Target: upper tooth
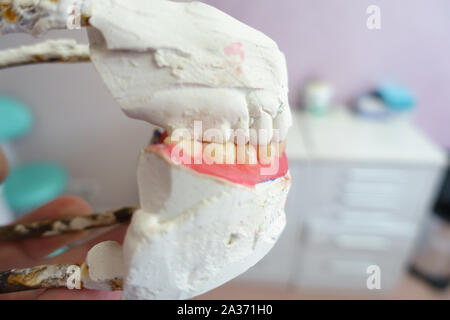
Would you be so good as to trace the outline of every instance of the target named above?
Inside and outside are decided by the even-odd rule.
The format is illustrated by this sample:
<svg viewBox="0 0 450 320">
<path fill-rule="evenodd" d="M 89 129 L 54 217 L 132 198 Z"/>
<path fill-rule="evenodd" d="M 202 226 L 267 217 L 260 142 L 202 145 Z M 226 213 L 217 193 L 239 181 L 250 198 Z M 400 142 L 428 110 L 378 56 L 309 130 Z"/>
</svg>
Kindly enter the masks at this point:
<svg viewBox="0 0 450 320">
<path fill-rule="evenodd" d="M 272 118 L 269 114 L 265 112 L 261 112 L 260 116 L 254 122 L 250 130 L 250 142 L 254 145 L 267 145 L 272 139 L 273 132 L 272 123 Z"/>
<path fill-rule="evenodd" d="M 269 114 L 273 118 L 275 118 L 278 112 L 278 107 L 282 101 L 277 93 L 269 90 L 257 90 L 250 93 L 247 97 L 247 101 L 249 105 L 249 110 L 251 115 L 263 111 Z"/>
<path fill-rule="evenodd" d="M 273 136 L 272 140 L 276 142 L 278 142 L 286 140 L 289 127 L 292 125 L 292 116 L 290 111 L 289 108 L 285 108 L 276 116 L 273 122 Z M 279 107 L 283 108 L 283 105 Z"/>
</svg>

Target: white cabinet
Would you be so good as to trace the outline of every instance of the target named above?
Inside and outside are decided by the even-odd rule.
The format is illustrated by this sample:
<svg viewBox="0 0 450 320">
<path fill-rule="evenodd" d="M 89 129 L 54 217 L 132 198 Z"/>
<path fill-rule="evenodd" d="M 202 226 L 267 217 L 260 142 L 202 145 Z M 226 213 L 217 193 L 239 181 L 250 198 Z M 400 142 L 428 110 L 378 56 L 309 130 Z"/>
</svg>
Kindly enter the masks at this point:
<svg viewBox="0 0 450 320">
<path fill-rule="evenodd" d="M 240 279 L 276 282 L 281 285 L 294 285 L 304 287 L 366 289 L 367 267 L 374 264 L 380 267 L 382 289 L 390 289 L 395 283 L 408 260 L 422 221 L 432 202 L 446 162 L 446 155 L 410 123 L 397 121 L 377 122 L 356 118 L 344 111 L 337 111 L 327 117 L 318 117 L 302 114 L 294 114 L 294 126 L 288 138 L 288 155 L 293 184 L 286 206 L 288 225 L 279 243 L 265 258 Z"/>
</svg>

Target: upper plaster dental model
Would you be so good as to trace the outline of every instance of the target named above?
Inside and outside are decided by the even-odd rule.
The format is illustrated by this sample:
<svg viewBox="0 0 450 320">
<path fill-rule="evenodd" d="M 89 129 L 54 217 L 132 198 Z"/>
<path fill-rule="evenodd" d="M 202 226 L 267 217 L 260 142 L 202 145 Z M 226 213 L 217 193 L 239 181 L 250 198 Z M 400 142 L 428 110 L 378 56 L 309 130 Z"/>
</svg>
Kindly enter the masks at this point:
<svg viewBox="0 0 450 320">
<path fill-rule="evenodd" d="M 68 17 L 67 6 L 78 5 L 82 15 L 81 24 L 89 26 L 90 58 L 110 91 L 127 115 L 162 127 L 167 133 L 140 153 L 138 167 L 140 209 L 134 213 L 122 247 L 110 242 L 98 244 L 89 253 L 87 259 L 89 287 L 110 287 L 108 280 L 123 278 L 124 299 L 181 299 L 193 297 L 216 287 L 246 271 L 263 257 L 274 245 L 285 225 L 284 205 L 290 184 L 290 179 L 284 147 L 286 136 L 292 120 L 289 107 L 286 64 L 284 56 L 270 38 L 209 5 L 197 2 L 179 3 L 166 0 L 62 0 L 58 1 L 16 0 L 13 12 L 23 20 L 19 25 L 0 19 L 0 31 L 25 31 L 37 34 L 52 28 L 63 28 Z M 187 129 L 190 137 L 178 144 L 173 135 L 179 129 Z M 181 156 L 194 162 L 177 161 L 174 150 L 181 145 Z M 201 121 L 202 131 L 196 134 L 195 121 Z M 209 129 L 214 129 L 220 134 L 206 135 Z M 226 158 L 225 165 L 216 160 Z M 30 10 L 26 3 L 39 9 Z"/>
<path fill-rule="evenodd" d="M 249 129 L 264 129 L 268 134 L 256 141 L 256 136 L 252 137 L 253 143 L 266 144 L 272 140 L 274 128 L 276 132 L 274 142 L 286 140 L 287 129 L 292 125 L 288 99 L 287 75 L 285 58 L 274 41 L 262 33 L 244 24 L 215 8 L 200 2 L 178 3 L 165 0 L 116 0 L 96 0 L 92 3 L 89 22 L 94 28 L 89 28 L 91 59 L 111 92 L 127 115 L 153 123 L 167 130 L 169 134 L 176 128 L 192 128 L 195 120 L 201 120 L 204 132 L 210 128 L 220 129 L 225 141 L 234 140 L 228 131 L 240 129 L 245 137 L 250 138 Z M 209 141 L 204 135 L 195 139 Z"/>
<path fill-rule="evenodd" d="M 240 129 L 238 133 L 255 144 L 265 145 L 272 140 L 276 142 L 284 141 L 292 121 L 289 106 L 286 64 L 284 56 L 274 41 L 265 35 L 215 8 L 201 2 L 190 2 L 180 3 L 167 0 L 13 0 L 0 15 L 0 33 L 23 31 L 39 34 L 53 28 L 65 28 L 72 23 L 78 22 L 89 26 L 90 57 L 109 90 L 127 115 L 153 123 L 165 129 L 170 135 L 175 128 L 192 128 L 195 120 L 201 120 L 204 132 L 210 128 L 220 130 L 224 141 L 234 140 L 229 130 Z M 249 129 L 263 129 L 266 134 L 260 135 L 250 132 Z M 197 140 L 210 141 L 209 136 L 201 136 Z M 0 9 L 5 5 L 0 2 Z"/>
</svg>

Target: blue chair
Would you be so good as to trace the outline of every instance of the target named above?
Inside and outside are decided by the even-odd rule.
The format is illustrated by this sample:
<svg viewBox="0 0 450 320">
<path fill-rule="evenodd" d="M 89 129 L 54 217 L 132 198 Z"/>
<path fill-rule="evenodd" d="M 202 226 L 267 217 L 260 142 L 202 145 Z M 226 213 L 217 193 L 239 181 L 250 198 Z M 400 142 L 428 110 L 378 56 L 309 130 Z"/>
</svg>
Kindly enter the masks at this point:
<svg viewBox="0 0 450 320">
<path fill-rule="evenodd" d="M 27 212 L 48 202 L 54 199 L 63 193 L 67 186 L 68 182 L 68 174 L 65 168 L 57 163 L 49 161 L 42 161 L 16 166 L 13 164 L 9 174 L 3 185 L 3 195 L 9 207 L 17 214 Z M 25 135 L 32 129 L 33 123 L 33 117 L 28 107 L 19 100 L 5 96 L 0 96 L 0 143 L 8 142 Z"/>
<path fill-rule="evenodd" d="M 46 203 L 58 197 L 66 189 L 68 182 L 68 175 L 64 167 L 55 162 L 34 162 L 34 163 L 18 166 L 12 169 L 4 183 L 3 192 L 5 199 L 12 210 L 17 213 L 21 213 L 29 211 Z"/>
<path fill-rule="evenodd" d="M 0 96 L 0 143 L 3 143 L 25 135 L 31 130 L 33 123 L 33 119 L 32 115 L 30 111 L 23 103 L 16 99 L 10 97 L 4 96 Z"/>
</svg>

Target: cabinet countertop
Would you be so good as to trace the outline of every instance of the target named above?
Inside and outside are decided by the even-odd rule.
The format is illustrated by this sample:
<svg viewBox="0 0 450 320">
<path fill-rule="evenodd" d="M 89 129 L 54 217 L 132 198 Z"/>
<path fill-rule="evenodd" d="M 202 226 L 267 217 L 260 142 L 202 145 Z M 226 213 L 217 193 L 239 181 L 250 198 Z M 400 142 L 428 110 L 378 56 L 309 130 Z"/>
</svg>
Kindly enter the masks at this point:
<svg viewBox="0 0 450 320">
<path fill-rule="evenodd" d="M 445 152 L 428 138 L 420 129 L 416 128 L 412 122 L 402 119 L 393 119 L 381 121 L 371 120 L 355 116 L 348 111 L 341 108 L 322 116 L 316 116 L 301 112 L 293 112 L 293 125 L 289 133 L 287 152 L 289 158 L 293 160 L 326 161 L 337 161 L 399 165 L 406 165 L 443 166 L 448 162 Z"/>
</svg>

